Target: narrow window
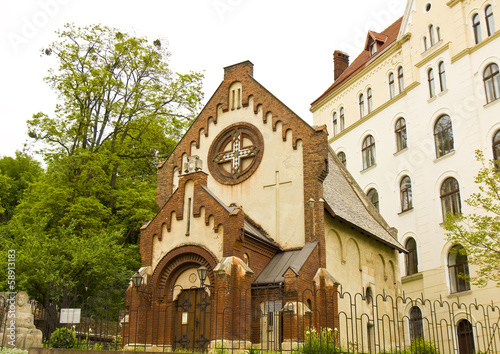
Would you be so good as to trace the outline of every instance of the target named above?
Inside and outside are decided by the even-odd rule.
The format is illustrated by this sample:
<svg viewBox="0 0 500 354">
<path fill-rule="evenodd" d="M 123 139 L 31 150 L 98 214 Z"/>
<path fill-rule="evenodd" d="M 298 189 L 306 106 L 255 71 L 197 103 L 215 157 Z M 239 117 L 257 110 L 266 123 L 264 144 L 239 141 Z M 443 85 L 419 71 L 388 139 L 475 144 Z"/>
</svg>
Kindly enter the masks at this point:
<svg viewBox="0 0 500 354">
<path fill-rule="evenodd" d="M 495 26 L 493 13 L 491 5 L 488 5 L 485 10 L 485 19 L 486 23 L 487 31 L 488 36 L 491 36 L 495 31 Z"/>
<path fill-rule="evenodd" d="M 418 273 L 418 266 L 417 247 L 415 239 L 411 238 L 406 242 L 406 248 L 408 252 L 409 253 L 405 256 L 406 264 L 406 275 L 410 275 Z"/>
<path fill-rule="evenodd" d="M 404 83 L 403 68 L 400 66 L 398 69 L 398 75 L 399 93 L 400 93 L 404 91 Z"/>
<path fill-rule="evenodd" d="M 431 67 L 428 71 L 428 78 L 429 94 L 431 98 L 435 96 L 434 78 L 434 75 L 433 70 Z"/>
<path fill-rule="evenodd" d="M 436 157 L 438 158 L 447 154 L 454 150 L 454 142 L 453 135 L 451 118 L 447 115 L 442 115 L 436 122 L 434 129 L 434 134 L 436 153 Z"/>
<path fill-rule="evenodd" d="M 411 181 L 410 177 L 406 176 L 401 180 L 400 187 L 401 207 L 401 211 L 403 212 L 409 210 L 413 207 L 412 204 L 412 192 Z"/>
<path fill-rule="evenodd" d="M 425 35 L 423 38 L 424 51 L 426 51 L 428 48 L 427 38 Z"/>
<path fill-rule="evenodd" d="M 360 118 L 363 118 L 364 116 L 364 96 L 365 95 L 361 94 L 359 96 L 359 104 Z"/>
<path fill-rule="evenodd" d="M 370 54 L 372 55 L 376 53 L 377 49 L 377 46 L 375 41 L 372 45 L 371 43 L 370 50 Z"/>
<path fill-rule="evenodd" d="M 369 168 L 375 164 L 375 141 L 372 135 L 368 135 L 364 140 L 362 146 L 363 170 L 364 169 Z"/>
<path fill-rule="evenodd" d="M 487 103 L 494 101 L 500 97 L 500 79 L 499 68 L 497 64 L 493 63 L 487 66 L 484 72 L 483 77 L 485 87 Z"/>
<path fill-rule="evenodd" d="M 396 123 L 395 127 L 395 131 L 397 147 L 397 151 L 401 151 L 407 147 L 407 136 L 406 123 L 404 118 L 399 118 Z"/>
<path fill-rule="evenodd" d="M 473 329 L 471 324 L 468 320 L 464 319 L 457 322 L 457 330 L 458 352 L 461 354 L 473 354 L 476 352 L 474 342 Z"/>
<path fill-rule="evenodd" d="M 457 181 L 452 177 L 448 177 L 443 183 L 441 187 L 440 196 L 442 206 L 443 220 L 445 220 L 447 214 L 456 214 L 461 213 L 460 197 L 459 186 Z"/>
<path fill-rule="evenodd" d="M 395 95 L 395 89 L 394 74 L 391 72 L 389 75 L 389 82 L 390 98 L 392 99 Z"/>
<path fill-rule="evenodd" d="M 447 87 L 446 84 L 445 66 L 444 62 L 441 61 L 439 64 L 439 78 L 440 88 L 441 92 L 445 91 Z"/>
<path fill-rule="evenodd" d="M 423 338 L 423 322 L 422 313 L 419 307 L 417 306 L 413 306 L 410 311 L 409 325 L 410 331 L 410 338 L 412 341 L 419 338 Z"/>
<path fill-rule="evenodd" d="M 429 27 L 429 34 L 430 40 L 430 44 L 432 47 L 435 43 L 434 28 L 434 26 L 432 24 Z"/>
<path fill-rule="evenodd" d="M 480 18 L 478 14 L 476 12 L 473 17 L 473 22 L 472 26 L 473 26 L 474 39 L 476 44 L 477 44 L 482 41 L 481 33 Z"/>
<path fill-rule="evenodd" d="M 340 131 L 343 131 L 345 126 L 344 113 L 344 109 L 345 108 L 341 107 L 340 112 Z"/>
<path fill-rule="evenodd" d="M 492 150 L 493 148 L 493 158 L 497 163 L 496 162 L 497 169 L 499 168 L 500 152 L 500 130 L 498 131 L 497 131 L 493 139 Z"/>
<path fill-rule="evenodd" d="M 440 27 L 437 27 L 436 30 L 437 36 L 437 40 L 440 41 L 441 41 L 442 37 L 441 36 L 441 32 Z"/>
<path fill-rule="evenodd" d="M 448 255 L 448 265 L 450 281 L 451 293 L 460 292 L 470 290 L 470 284 L 467 279 L 469 275 L 468 259 L 466 253 L 464 249 L 461 245 L 454 245 L 451 249 Z"/>
<path fill-rule="evenodd" d="M 333 117 L 333 134 L 334 136 L 337 135 L 337 128 L 338 124 L 337 119 L 337 114 L 338 113 L 334 112 Z"/>
<path fill-rule="evenodd" d="M 370 201 L 377 210 L 379 211 L 379 200 L 378 193 L 376 189 L 373 188 L 368 191 L 367 196 Z"/>
<path fill-rule="evenodd" d="M 343 165 L 346 166 L 346 154 L 343 152 L 339 152 L 337 155 L 337 156 Z"/>
<path fill-rule="evenodd" d="M 367 104 L 368 114 L 372 112 L 373 108 L 372 90 L 371 88 L 368 88 L 367 93 Z"/>
</svg>

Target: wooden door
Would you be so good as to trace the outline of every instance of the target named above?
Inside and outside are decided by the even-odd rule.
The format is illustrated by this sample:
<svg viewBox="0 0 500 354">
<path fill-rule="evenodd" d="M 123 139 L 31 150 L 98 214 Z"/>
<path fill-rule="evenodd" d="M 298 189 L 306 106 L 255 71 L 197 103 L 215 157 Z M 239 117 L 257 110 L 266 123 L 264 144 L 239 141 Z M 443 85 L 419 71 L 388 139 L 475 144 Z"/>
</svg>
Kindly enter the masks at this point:
<svg viewBox="0 0 500 354">
<path fill-rule="evenodd" d="M 210 318 L 211 308 L 210 297 L 204 289 L 198 288 L 194 289 L 183 290 L 178 297 L 175 303 L 175 313 L 173 321 L 174 349 L 192 349 L 203 350 L 207 349 L 210 339 Z"/>
</svg>

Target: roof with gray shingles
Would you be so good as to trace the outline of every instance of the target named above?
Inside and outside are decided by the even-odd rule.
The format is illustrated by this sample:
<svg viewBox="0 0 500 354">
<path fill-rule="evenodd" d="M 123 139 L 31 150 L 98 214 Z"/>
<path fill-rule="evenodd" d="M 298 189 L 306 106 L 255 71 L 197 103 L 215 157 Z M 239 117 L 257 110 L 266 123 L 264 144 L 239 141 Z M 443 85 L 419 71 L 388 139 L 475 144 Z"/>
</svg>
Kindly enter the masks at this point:
<svg viewBox="0 0 500 354">
<path fill-rule="evenodd" d="M 406 252 L 405 248 L 389 232 L 389 227 L 385 222 L 382 217 L 374 207 L 354 179 L 343 165 L 338 159 L 330 147 L 328 164 L 329 172 L 323 184 L 325 204 L 325 208 L 335 217 L 349 224 L 363 233 L 401 252 Z"/>
</svg>

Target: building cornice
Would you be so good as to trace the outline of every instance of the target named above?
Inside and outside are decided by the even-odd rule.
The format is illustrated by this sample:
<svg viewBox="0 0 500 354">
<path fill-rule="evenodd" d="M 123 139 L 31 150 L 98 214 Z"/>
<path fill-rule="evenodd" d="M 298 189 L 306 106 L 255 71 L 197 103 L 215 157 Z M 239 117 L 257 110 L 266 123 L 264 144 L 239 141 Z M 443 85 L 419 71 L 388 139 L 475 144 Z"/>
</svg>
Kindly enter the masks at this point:
<svg viewBox="0 0 500 354">
<path fill-rule="evenodd" d="M 380 64 L 396 52 L 401 49 L 403 44 L 408 41 L 411 37 L 411 33 L 408 33 L 401 38 L 401 39 L 397 41 L 389 48 L 359 72 L 349 79 L 336 90 L 335 90 L 327 96 L 321 101 L 309 110 L 313 113 L 322 108 L 325 104 L 348 88 L 361 77 L 368 74 L 373 68 Z"/>
<path fill-rule="evenodd" d="M 459 3 L 464 1 L 462 0 L 451 0 L 447 2 L 447 6 L 449 7 L 453 7 Z"/>
<path fill-rule="evenodd" d="M 328 140 L 329 145 L 330 144 L 341 137 L 345 135 L 355 128 L 378 114 L 390 106 L 404 97 L 412 90 L 417 87 L 420 83 L 416 81 L 412 83 L 407 87 L 406 87 L 404 91 L 375 109 L 372 112 L 361 119 L 350 125 L 344 130 Z"/>
<path fill-rule="evenodd" d="M 449 50 L 450 45 L 450 41 L 444 45 L 436 48 L 440 48 L 439 49 L 432 51 L 427 54 L 426 53 L 426 57 L 414 65 L 418 68 L 420 68 L 423 66 L 428 62 L 434 59 L 446 51 Z"/>
<path fill-rule="evenodd" d="M 488 37 L 479 43 L 473 46 L 474 47 L 467 48 L 463 50 L 451 58 L 451 63 L 453 63 L 459 60 L 465 56 L 468 55 L 473 54 L 473 53 L 487 45 L 496 39 L 500 37 L 500 30 L 497 30 L 494 34 Z"/>
</svg>

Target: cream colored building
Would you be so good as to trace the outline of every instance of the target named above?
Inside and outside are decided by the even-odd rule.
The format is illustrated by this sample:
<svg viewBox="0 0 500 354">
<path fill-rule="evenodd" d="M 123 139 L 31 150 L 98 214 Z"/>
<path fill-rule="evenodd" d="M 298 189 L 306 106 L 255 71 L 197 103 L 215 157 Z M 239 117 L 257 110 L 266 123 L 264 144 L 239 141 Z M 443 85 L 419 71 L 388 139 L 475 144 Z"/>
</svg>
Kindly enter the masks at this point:
<svg viewBox="0 0 500 354">
<path fill-rule="evenodd" d="M 363 52 L 348 66 L 346 53 L 336 51 L 334 55 L 336 81 L 312 105 L 314 125 L 327 125 L 330 145 L 362 188 L 377 206 L 387 222 L 398 230 L 399 241 L 411 251 L 408 256 L 401 255 L 402 286 L 406 296 L 453 302 L 500 304 L 500 289 L 491 283 L 482 289 L 454 276 L 457 272 L 468 271 L 474 276 L 474 267 L 468 265 L 465 258 L 449 252 L 454 246 L 446 241 L 442 223 L 445 212 L 472 212 L 464 201 L 477 189 L 473 179 L 481 165 L 475 159 L 475 150 L 480 148 L 488 159 L 499 158 L 500 130 L 500 41 L 499 20 L 500 8 L 493 0 L 453 0 L 449 1 L 409 0 L 404 15 L 381 33 L 369 32 Z M 458 309 L 452 319 L 457 334 L 465 333 L 473 326 L 474 342 L 463 336 L 450 335 L 450 341 L 459 353 L 472 352 L 472 345 L 478 350 L 477 329 L 474 325 L 474 317 Z M 407 306 L 405 315 L 410 318 L 413 306 Z M 422 313 L 429 311 L 422 305 L 416 305 Z"/>
</svg>

